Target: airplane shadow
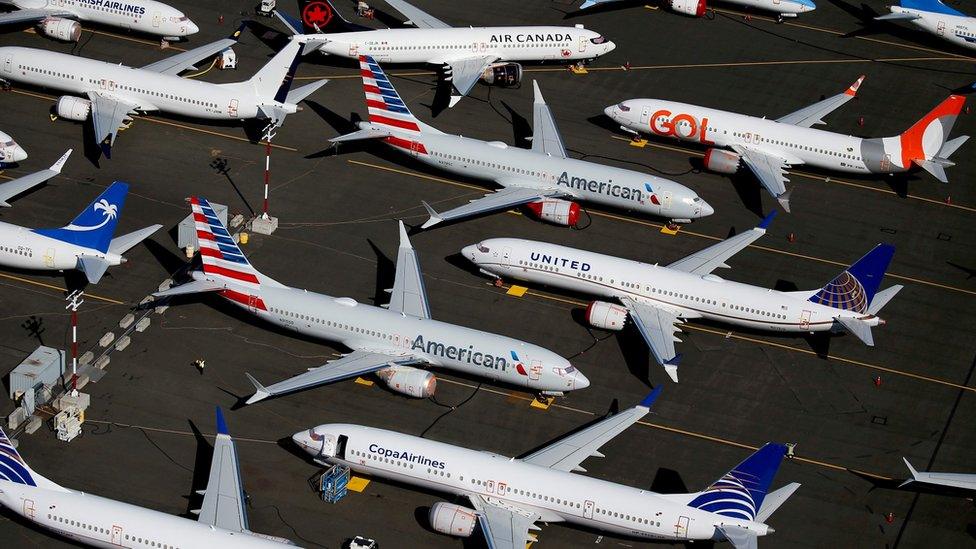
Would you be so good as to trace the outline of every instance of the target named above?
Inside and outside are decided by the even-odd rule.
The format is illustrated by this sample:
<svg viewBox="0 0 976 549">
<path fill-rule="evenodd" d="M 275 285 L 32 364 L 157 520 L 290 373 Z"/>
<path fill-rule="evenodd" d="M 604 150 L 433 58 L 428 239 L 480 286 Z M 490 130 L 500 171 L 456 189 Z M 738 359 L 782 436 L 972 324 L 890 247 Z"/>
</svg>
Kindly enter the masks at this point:
<svg viewBox="0 0 976 549">
<path fill-rule="evenodd" d="M 532 147 L 530 139 L 533 134 L 533 128 L 526 117 L 522 116 L 504 101 L 500 102 L 510 116 L 513 129 L 513 143 L 516 147 L 528 149 Z"/>
<path fill-rule="evenodd" d="M 961 271 L 967 275 L 967 280 L 971 279 L 976 277 L 976 268 L 968 267 L 959 264 L 952 261 L 947 260 L 946 263 L 951 266 Z"/>
<path fill-rule="evenodd" d="M 213 446 L 201 432 L 192 420 L 186 420 L 196 442 L 196 447 L 193 471 L 189 493 L 184 497 L 187 501 L 186 511 L 179 516 L 196 521 L 196 515 L 191 511 L 201 508 L 203 496 L 198 494 L 197 491 L 206 489 L 209 478 L 209 472 L 213 456 Z"/>
<path fill-rule="evenodd" d="M 444 257 L 444 261 L 453 266 L 459 269 L 475 276 L 483 279 L 486 277 L 475 264 L 468 260 L 460 253 L 456 253 Z"/>
<path fill-rule="evenodd" d="M 590 15 L 614 12 L 641 6 L 649 2 L 642 0 L 621 0 L 621 1 L 595 5 L 595 6 L 585 9 L 574 9 L 564 12 L 564 20 L 582 17 Z M 562 11 L 554 6 L 555 11 Z"/>
<path fill-rule="evenodd" d="M 373 251 L 377 261 L 377 267 L 375 277 L 375 285 L 373 299 L 374 306 L 382 306 L 389 302 L 390 293 L 386 290 L 392 288 L 396 273 L 396 267 L 395 262 L 385 255 L 371 238 L 366 240 Z"/>
</svg>

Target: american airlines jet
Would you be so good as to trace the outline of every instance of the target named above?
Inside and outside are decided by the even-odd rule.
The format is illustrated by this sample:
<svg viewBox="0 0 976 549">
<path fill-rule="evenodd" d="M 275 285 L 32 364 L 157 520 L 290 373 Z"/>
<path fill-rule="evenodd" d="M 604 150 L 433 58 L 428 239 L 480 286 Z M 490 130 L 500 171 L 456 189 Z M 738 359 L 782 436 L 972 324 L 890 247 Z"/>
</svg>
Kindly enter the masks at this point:
<svg viewBox="0 0 976 549">
<path fill-rule="evenodd" d="M 563 522 L 631 538 L 676 542 L 729 540 L 736 549 L 756 549 L 758 538 L 774 532 L 765 522 L 801 485 L 794 483 L 769 491 L 786 450 L 785 445 L 769 443 L 699 493 L 663 494 L 576 474 L 587 471 L 580 465 L 588 456 L 603 457 L 598 449 L 646 415 L 662 388 L 658 388 L 635 407 L 613 415 L 518 459 L 390 431 L 351 424 L 325 424 L 294 434 L 293 441 L 320 463 L 345 465 L 357 472 L 467 499 L 472 507 L 443 502 L 434 503 L 429 514 L 430 525 L 436 532 L 461 537 L 471 537 L 477 525 L 491 549 L 522 549 L 536 538 L 529 530 L 540 530 L 536 523 Z"/>
<path fill-rule="evenodd" d="M 297 20 L 279 11 L 274 12 L 293 33 L 313 35 L 324 33 L 327 39 L 318 43 L 317 49 L 324 54 L 353 59 L 363 55 L 372 56 L 381 63 L 420 63 L 443 67 L 443 77 L 453 85 L 450 103 L 452 107 L 480 81 L 493 85 L 508 87 L 518 85 L 522 78 L 522 62 L 570 62 L 594 59 L 615 50 L 615 44 L 599 34 L 581 27 L 547 26 L 453 27 L 402 0 L 388 0 L 389 4 L 409 18 L 408 22 L 419 28 L 375 29 L 355 25 L 344 19 L 329 0 L 299 0 L 301 20 Z"/>
<path fill-rule="evenodd" d="M 28 158 L 28 154 L 19 144 L 15 142 L 13 138 L 0 130 L 0 168 L 4 168 Z"/>
<path fill-rule="evenodd" d="M 161 36 L 168 40 L 180 40 L 199 31 L 199 27 L 180 11 L 164 3 L 152 0 L 1 0 L 0 6 L 16 8 L 11 13 L 0 14 L 0 25 L 23 23 L 37 23 L 39 31 L 46 36 L 63 41 L 78 42 L 81 32 L 80 21 L 112 26 L 147 34 Z"/>
<path fill-rule="evenodd" d="M 723 3 L 733 4 L 749 8 L 754 8 L 775 13 L 781 23 L 784 18 L 795 18 L 802 13 L 813 12 L 816 8 L 816 4 L 811 0 L 723 0 Z M 708 0 L 667 0 L 662 3 L 675 12 L 696 17 L 704 17 L 707 9 Z M 620 1 L 618 0 L 585 0 L 579 8 L 583 10 L 601 4 L 605 4 Z"/>
<path fill-rule="evenodd" d="M 690 319 L 702 318 L 751 329 L 798 333 L 847 330 L 867 345 L 873 346 L 872 327 L 885 324 L 877 314 L 903 288 L 900 284 L 878 291 L 894 251 L 892 245 L 880 244 L 820 289 L 782 292 L 722 279 L 711 273 L 734 255 L 765 234 L 771 215 L 754 228 L 665 266 L 654 265 L 542 242 L 509 238 L 493 238 L 465 247 L 461 253 L 491 277 L 507 277 L 598 296 L 618 302 L 594 301 L 587 307 L 586 318 L 590 324 L 601 329 L 621 330 L 629 317 L 671 379 L 677 383 L 677 368 L 681 355 L 674 351 L 676 325 Z"/>
<path fill-rule="evenodd" d="M 216 84 L 178 76 L 182 71 L 192 68 L 194 64 L 235 44 L 245 26 L 241 26 L 232 36 L 139 68 L 78 57 L 73 55 L 25 47 L 0 47 L 0 79 L 64 91 L 70 94 L 59 98 L 54 111 L 59 117 L 76 121 L 92 120 L 95 138 L 108 158 L 118 131 L 133 113 L 159 111 L 196 118 L 223 120 L 267 119 L 273 125 L 280 125 L 286 116 L 297 111 L 297 104 L 324 84 L 327 80 L 320 80 L 290 91 L 293 75 L 300 60 L 304 39 L 294 39 L 251 78 L 243 82 Z"/>
<path fill-rule="evenodd" d="M 333 297 L 286 286 L 260 273 L 250 264 L 204 198 L 190 198 L 204 270 L 193 272 L 193 281 L 156 293 L 156 297 L 214 292 L 235 305 L 275 325 L 309 336 L 338 342 L 354 351 L 341 358 L 267 387 L 247 375 L 257 391 L 246 401 L 250 404 L 269 397 L 341 380 L 374 373 L 394 392 L 424 399 L 434 394 L 437 380 L 433 374 L 415 366 L 428 365 L 457 371 L 547 395 L 558 395 L 588 386 L 590 382 L 563 357 L 541 347 L 507 337 L 432 320 L 418 257 L 401 222 L 396 274 L 389 304 L 385 308 L 362 304 L 349 297 Z"/>
<path fill-rule="evenodd" d="M 248 524 L 243 487 L 235 444 L 228 431 L 222 412 L 217 408 L 217 431 L 208 482 L 200 509 L 193 512 L 199 517 L 194 521 L 63 487 L 33 471 L 0 428 L 0 504 L 27 521 L 80 544 L 108 549 L 127 548 L 185 549 L 248 548 L 272 548 L 295 544 L 286 539 L 250 532 Z"/>
<path fill-rule="evenodd" d="M 445 134 L 414 117 L 375 60 L 363 55 L 360 60 L 369 121 L 359 123 L 360 131 L 331 139 L 335 143 L 365 139 L 379 139 L 425 164 L 459 175 L 490 180 L 503 189 L 445 212 L 438 212 L 424 202 L 431 218 L 421 226 L 427 228 L 444 221 L 450 221 L 524 205 L 539 219 L 565 226 L 575 226 L 580 214 L 578 200 L 668 218 L 676 222 L 686 222 L 713 214 L 714 210 L 693 191 L 675 182 L 639 172 L 606 166 L 569 158 L 551 112 L 534 81 L 534 129 L 531 150 L 509 146 L 502 142 L 486 142 L 466 137 Z"/>
<path fill-rule="evenodd" d="M 939 0 L 901 0 L 898 5 L 890 5 L 891 13 L 874 18 L 877 20 L 897 22 L 902 21 L 908 22 L 926 32 L 953 44 L 971 50 L 976 49 L 976 19 L 946 5 Z"/>
<path fill-rule="evenodd" d="M 888 174 L 904 172 L 920 166 L 942 182 L 947 182 L 945 168 L 955 165 L 949 158 L 969 137 L 963 136 L 948 140 L 953 125 L 965 102 L 964 96 L 952 95 L 900 135 L 880 138 L 862 138 L 811 128 L 824 123 L 821 119 L 854 97 L 864 77 L 860 76 L 846 91 L 774 120 L 671 101 L 652 99 L 631 99 L 606 108 L 605 113 L 627 131 L 645 133 L 698 143 L 706 147 L 704 162 L 706 168 L 720 173 L 733 174 L 744 163 L 771 195 L 777 199 L 785 210 L 789 211 L 788 169 L 799 164 L 856 174 Z"/>
</svg>

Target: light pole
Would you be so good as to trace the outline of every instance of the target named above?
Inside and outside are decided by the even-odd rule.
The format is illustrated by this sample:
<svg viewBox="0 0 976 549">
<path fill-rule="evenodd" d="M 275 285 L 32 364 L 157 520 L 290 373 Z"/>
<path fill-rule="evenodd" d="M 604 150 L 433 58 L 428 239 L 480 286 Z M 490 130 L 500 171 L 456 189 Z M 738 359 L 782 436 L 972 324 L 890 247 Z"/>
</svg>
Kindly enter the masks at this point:
<svg viewBox="0 0 976 549">
<path fill-rule="evenodd" d="M 66 297 L 67 304 L 65 308 L 71 310 L 72 340 L 72 373 L 71 382 L 72 396 L 77 396 L 77 310 L 84 301 L 83 297 L 84 293 L 82 290 L 75 290 Z"/>
</svg>

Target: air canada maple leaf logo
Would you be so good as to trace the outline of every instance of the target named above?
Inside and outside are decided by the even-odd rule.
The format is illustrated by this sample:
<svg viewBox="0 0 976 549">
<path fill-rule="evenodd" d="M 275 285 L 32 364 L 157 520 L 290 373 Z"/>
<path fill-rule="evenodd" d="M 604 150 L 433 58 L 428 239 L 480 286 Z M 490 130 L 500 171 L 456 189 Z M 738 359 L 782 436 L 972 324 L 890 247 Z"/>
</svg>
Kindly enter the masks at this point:
<svg viewBox="0 0 976 549">
<path fill-rule="evenodd" d="M 311 27 L 317 27 L 322 30 L 330 21 L 334 16 L 330 5 L 324 2 L 317 1 L 311 2 L 304 7 L 302 14 L 302 18 L 305 25 Z"/>
</svg>

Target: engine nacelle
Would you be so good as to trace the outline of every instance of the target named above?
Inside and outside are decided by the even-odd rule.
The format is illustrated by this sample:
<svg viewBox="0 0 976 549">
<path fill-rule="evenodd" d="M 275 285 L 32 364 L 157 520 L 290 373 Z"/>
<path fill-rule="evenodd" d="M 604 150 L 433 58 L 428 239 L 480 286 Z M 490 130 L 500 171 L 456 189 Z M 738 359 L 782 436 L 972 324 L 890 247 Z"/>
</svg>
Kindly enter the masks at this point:
<svg viewBox="0 0 976 549">
<path fill-rule="evenodd" d="M 444 502 L 437 502 L 431 508 L 429 514 L 429 519 L 431 527 L 437 532 L 459 537 L 468 537 L 472 535 L 475 525 L 477 522 L 477 517 L 474 510 L 461 506 Z"/>
<path fill-rule="evenodd" d="M 526 204 L 526 208 L 530 210 L 536 217 L 544 221 L 563 226 L 569 226 L 576 227 L 579 221 L 580 207 L 577 203 L 559 199 L 544 199 L 538 201 Z"/>
<path fill-rule="evenodd" d="M 628 316 L 628 312 L 626 308 L 620 305 L 601 301 L 594 301 L 587 307 L 586 314 L 586 319 L 589 324 L 597 328 L 615 331 L 619 331 L 623 329 Z"/>
<path fill-rule="evenodd" d="M 76 42 L 79 40 L 81 33 L 81 26 L 78 22 L 69 19 L 55 18 L 49 18 L 39 22 L 39 27 L 41 32 L 48 37 L 63 41 Z"/>
<path fill-rule="evenodd" d="M 399 393 L 418 398 L 427 398 L 433 395 L 436 389 L 436 378 L 431 372 L 407 366 L 392 366 L 378 371 L 377 375 L 384 381 L 389 388 Z"/>
<path fill-rule="evenodd" d="M 485 84 L 505 87 L 513 87 L 519 85 L 522 79 L 523 71 L 521 64 L 510 62 L 508 63 L 495 63 L 488 66 L 481 75 L 481 79 Z"/>
<path fill-rule="evenodd" d="M 728 174 L 736 173 L 739 167 L 741 157 L 736 153 L 714 148 L 708 148 L 705 153 L 704 160 L 704 165 L 708 170 L 719 173 Z"/>
<path fill-rule="evenodd" d="M 673 11 L 684 14 L 691 15 L 695 17 L 703 17 L 706 10 L 706 0 L 670 0 L 670 7 Z"/>
<path fill-rule="evenodd" d="M 84 121 L 88 119 L 91 109 L 91 102 L 86 99 L 70 96 L 61 96 L 56 105 L 55 110 L 58 117 L 75 121 Z"/>
</svg>

